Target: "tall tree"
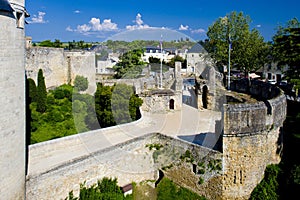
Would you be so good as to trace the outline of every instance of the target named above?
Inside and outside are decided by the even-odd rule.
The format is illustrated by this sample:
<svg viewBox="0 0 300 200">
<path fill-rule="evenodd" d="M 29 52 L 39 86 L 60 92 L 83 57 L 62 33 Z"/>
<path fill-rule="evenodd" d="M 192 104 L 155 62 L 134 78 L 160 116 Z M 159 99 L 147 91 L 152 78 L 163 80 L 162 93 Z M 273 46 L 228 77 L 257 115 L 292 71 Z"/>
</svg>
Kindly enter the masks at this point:
<svg viewBox="0 0 300 200">
<path fill-rule="evenodd" d="M 37 106 L 36 110 L 41 113 L 44 113 L 46 110 L 46 108 L 47 94 L 45 82 L 42 69 L 39 69 L 38 73 L 38 77 L 37 94 Z"/>
<path fill-rule="evenodd" d="M 293 18 L 287 22 L 287 24 L 285 27 L 279 26 L 277 32 L 273 38 L 273 54 L 275 61 L 277 61 L 280 66 L 289 65 L 288 69 L 285 73 L 286 77 L 290 82 L 294 83 L 298 90 L 300 87 L 300 69 L 299 71 L 300 63 L 300 23 L 297 18 Z"/>
<path fill-rule="evenodd" d="M 210 52 L 212 56 L 216 61 L 216 63 L 219 67 L 221 66 L 228 65 L 229 55 L 229 44 L 231 44 L 231 66 L 232 66 L 242 71 L 246 74 L 250 71 L 256 70 L 263 66 L 266 61 L 267 56 L 268 52 L 268 46 L 264 41 L 264 39 L 256 29 L 250 30 L 249 25 L 251 21 L 250 16 L 245 16 L 242 12 L 238 13 L 234 11 L 222 18 L 222 17 L 218 19 L 209 27 L 207 35 L 209 39 L 207 47 L 208 52 Z"/>
<path fill-rule="evenodd" d="M 27 80 L 29 91 L 29 105 L 32 102 L 37 102 L 37 87 L 33 79 L 29 78 Z"/>
</svg>

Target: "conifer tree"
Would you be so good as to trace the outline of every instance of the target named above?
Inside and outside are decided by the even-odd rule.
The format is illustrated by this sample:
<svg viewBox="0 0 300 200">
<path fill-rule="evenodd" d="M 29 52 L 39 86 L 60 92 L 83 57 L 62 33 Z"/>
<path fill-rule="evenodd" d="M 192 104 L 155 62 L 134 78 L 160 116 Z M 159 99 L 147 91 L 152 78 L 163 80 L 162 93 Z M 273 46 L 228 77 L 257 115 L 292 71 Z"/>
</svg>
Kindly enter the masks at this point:
<svg viewBox="0 0 300 200">
<path fill-rule="evenodd" d="M 41 113 L 44 113 L 46 110 L 46 106 L 47 94 L 45 82 L 42 69 L 39 69 L 38 76 L 37 94 L 37 106 L 36 110 Z"/>
<path fill-rule="evenodd" d="M 28 78 L 27 81 L 28 81 L 27 84 L 28 82 L 29 93 L 30 103 L 33 102 L 37 102 L 37 87 L 34 80 L 30 78 Z"/>
</svg>

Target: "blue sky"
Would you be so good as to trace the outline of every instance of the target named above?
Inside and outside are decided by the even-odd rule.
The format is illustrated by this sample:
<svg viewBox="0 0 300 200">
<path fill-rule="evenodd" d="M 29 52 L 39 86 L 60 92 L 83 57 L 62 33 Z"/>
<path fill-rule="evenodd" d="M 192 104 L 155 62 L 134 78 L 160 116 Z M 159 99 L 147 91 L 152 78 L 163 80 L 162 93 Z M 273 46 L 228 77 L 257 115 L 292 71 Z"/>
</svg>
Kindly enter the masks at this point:
<svg viewBox="0 0 300 200">
<path fill-rule="evenodd" d="M 51 40 L 58 39 L 62 41 L 82 40 L 87 41 L 103 41 L 109 37 L 127 30 L 136 30 L 156 28 L 161 29 L 169 29 L 180 32 L 195 40 L 205 39 L 208 27 L 217 19 L 224 16 L 232 11 L 242 12 L 246 15 L 250 16 L 252 20 L 251 25 L 252 28 L 257 28 L 266 40 L 269 41 L 275 33 L 277 25 L 283 25 L 294 16 L 300 20 L 299 12 L 300 4 L 300 0 L 198 0 L 130 0 L 26 0 L 26 8 L 32 17 L 27 18 L 26 35 L 32 37 L 34 41 Z"/>
</svg>

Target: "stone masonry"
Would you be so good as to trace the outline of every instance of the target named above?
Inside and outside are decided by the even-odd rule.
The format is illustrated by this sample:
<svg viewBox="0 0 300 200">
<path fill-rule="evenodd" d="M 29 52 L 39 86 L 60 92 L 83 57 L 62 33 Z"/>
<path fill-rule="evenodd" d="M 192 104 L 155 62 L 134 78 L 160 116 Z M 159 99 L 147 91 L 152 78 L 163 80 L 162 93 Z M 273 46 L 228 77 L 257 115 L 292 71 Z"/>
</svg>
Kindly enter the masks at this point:
<svg viewBox="0 0 300 200">
<path fill-rule="evenodd" d="M 0 100 L 1 104 L 0 123 L 0 186 L 1 199 L 24 199 L 25 189 L 25 85 L 24 70 L 25 62 L 24 53 L 25 49 L 24 32 L 24 19 L 27 15 L 24 5 L 24 0 L 6 0 L 1 1 L 0 18 L 1 25 L 0 32 L 0 42 L 1 46 L 0 51 L 0 66 L 1 70 L 0 75 Z"/>
</svg>

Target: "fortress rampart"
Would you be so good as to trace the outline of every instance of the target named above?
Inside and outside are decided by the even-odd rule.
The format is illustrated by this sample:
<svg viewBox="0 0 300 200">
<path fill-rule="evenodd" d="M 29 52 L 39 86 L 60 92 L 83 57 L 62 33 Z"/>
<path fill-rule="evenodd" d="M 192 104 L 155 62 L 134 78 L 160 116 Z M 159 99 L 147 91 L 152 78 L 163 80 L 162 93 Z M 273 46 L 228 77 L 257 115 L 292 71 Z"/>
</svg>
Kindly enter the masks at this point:
<svg viewBox="0 0 300 200">
<path fill-rule="evenodd" d="M 211 199 L 248 199 L 251 193 L 258 183 L 262 180 L 266 166 L 270 164 L 279 162 L 282 149 L 282 137 L 280 129 L 285 118 L 286 112 L 286 102 L 284 94 L 264 102 L 259 102 L 252 104 L 225 104 L 223 113 L 224 129 L 220 139 L 222 148 L 218 151 L 178 139 L 156 133 L 139 136 L 122 143 L 96 149 L 90 148 L 89 143 L 97 144 L 106 140 L 97 135 L 97 130 L 30 146 L 31 156 L 39 156 L 39 162 L 43 163 L 43 156 L 51 156 L 55 158 L 52 152 L 67 151 L 74 152 L 80 143 L 86 143 L 86 147 L 76 157 L 66 157 L 59 165 L 53 166 L 44 171 L 37 171 L 28 175 L 26 193 L 28 199 L 36 199 L 45 198 L 50 199 L 65 198 L 72 189 L 76 195 L 79 189 L 79 184 L 85 182 L 89 185 L 104 177 L 117 177 L 120 185 L 148 180 L 159 180 L 158 170 L 162 170 L 163 174 L 177 183 Z M 110 132 L 114 128 L 102 129 L 104 135 Z"/>
<path fill-rule="evenodd" d="M 25 65 L 26 73 L 27 77 L 37 81 L 37 76 L 39 69 L 42 69 L 45 77 L 45 81 L 47 89 L 55 88 L 63 84 L 72 84 L 77 74 L 78 75 L 88 78 L 89 86 L 87 90 L 88 94 L 93 94 L 96 90 L 96 79 L 95 75 L 96 71 L 96 58 L 94 52 L 82 51 L 66 51 L 61 48 L 37 47 L 31 47 L 26 49 L 26 60 Z"/>
<path fill-rule="evenodd" d="M 132 139 L 122 143 L 93 152 L 87 153 L 79 157 L 71 159 L 67 158 L 59 165 L 42 172 L 37 173 L 27 176 L 26 191 L 26 197 L 29 199 L 63 199 L 67 196 L 69 191 L 73 190 L 75 195 L 79 193 L 80 183 L 86 182 L 87 186 L 93 184 L 103 177 L 117 177 L 119 185 L 124 185 L 133 182 L 139 182 L 147 180 L 158 180 L 158 170 L 176 163 L 180 163 L 180 158 L 188 149 L 194 157 L 195 162 L 206 160 L 215 159 L 221 160 L 222 153 L 210 149 L 170 137 L 155 133 L 151 133 L 140 137 Z M 69 146 L 63 142 L 69 142 L 63 138 L 48 142 L 30 146 L 30 150 L 50 153 L 48 146 L 51 145 L 51 148 L 57 146 L 65 146 L 66 152 Z M 155 149 L 150 150 L 149 145 L 161 145 L 161 149 Z M 215 173 L 208 172 L 205 176 L 206 179 L 215 176 Z M 39 161 L 44 162 L 41 156 Z M 75 136 L 79 139 L 80 135 Z M 192 171 L 192 165 L 189 170 Z"/>
<path fill-rule="evenodd" d="M 275 98 L 252 104 L 229 104 L 224 106 L 224 130 L 222 147 L 223 153 L 223 168 L 224 178 L 222 182 L 223 196 L 224 199 L 248 199 L 252 191 L 261 180 L 262 180 L 266 166 L 270 164 L 276 164 L 280 162 L 282 147 L 282 135 L 281 128 L 286 116 L 286 97 L 282 94 Z"/>
</svg>

